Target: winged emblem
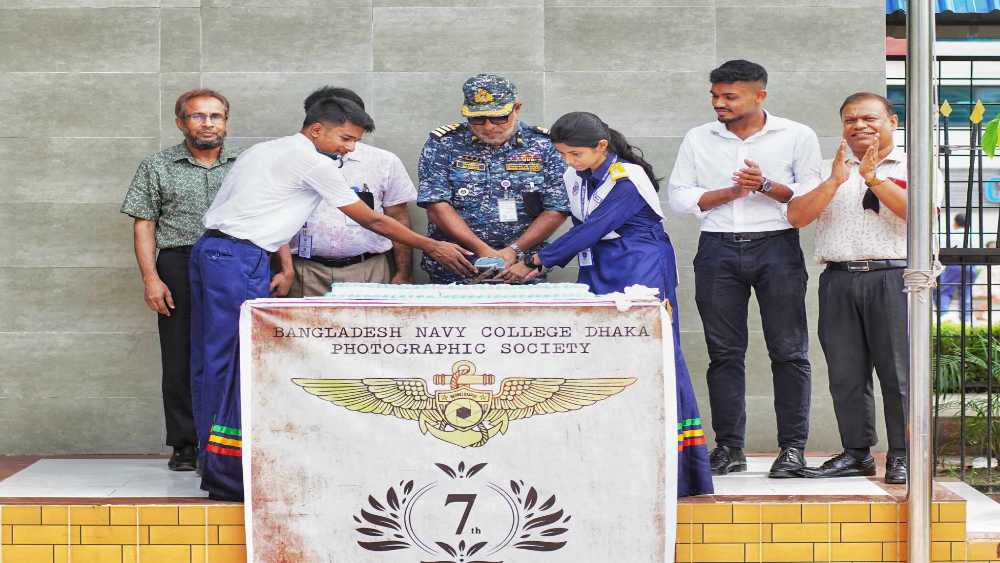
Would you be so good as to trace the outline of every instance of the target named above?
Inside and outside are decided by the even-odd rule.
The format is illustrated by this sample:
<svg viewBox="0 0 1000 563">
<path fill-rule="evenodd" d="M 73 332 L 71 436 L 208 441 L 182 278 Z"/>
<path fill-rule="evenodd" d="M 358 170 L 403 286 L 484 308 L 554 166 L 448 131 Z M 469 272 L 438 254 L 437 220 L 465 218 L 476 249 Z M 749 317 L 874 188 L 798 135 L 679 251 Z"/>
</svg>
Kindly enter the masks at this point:
<svg viewBox="0 0 1000 563">
<path fill-rule="evenodd" d="M 481 447 L 497 434 L 506 434 L 510 421 L 539 415 L 573 411 L 593 404 L 619 393 L 635 382 L 636 378 L 601 378 L 579 379 L 553 378 L 505 378 L 496 393 L 486 389 L 477 389 L 472 385 L 492 385 L 496 377 L 491 374 L 476 374 L 474 363 L 464 360 L 455 363 L 451 374 L 437 374 L 432 377 L 435 385 L 448 385 L 447 389 L 430 392 L 423 378 L 308 379 L 296 378 L 291 381 L 314 396 L 356 412 L 385 415 L 418 422 L 421 432 L 461 447 Z"/>
</svg>

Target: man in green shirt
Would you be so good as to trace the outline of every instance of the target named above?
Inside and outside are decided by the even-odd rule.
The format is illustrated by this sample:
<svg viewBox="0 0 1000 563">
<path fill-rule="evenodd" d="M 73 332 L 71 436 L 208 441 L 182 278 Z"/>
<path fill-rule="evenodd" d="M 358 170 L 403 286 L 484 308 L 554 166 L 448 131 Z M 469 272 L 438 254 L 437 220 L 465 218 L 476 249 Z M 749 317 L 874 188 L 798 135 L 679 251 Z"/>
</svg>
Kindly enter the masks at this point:
<svg viewBox="0 0 1000 563">
<path fill-rule="evenodd" d="M 142 161 L 125 197 L 121 210 L 134 218 L 134 244 L 136 257 L 144 285 L 144 301 L 158 316 L 162 371 L 162 388 L 166 428 L 166 443 L 175 450 L 167 466 L 173 471 L 190 471 L 197 468 L 197 441 L 192 411 L 192 393 L 190 371 L 190 331 L 191 313 L 188 265 L 192 245 L 204 234 L 203 218 L 221 185 L 223 178 L 236 159 L 236 151 L 224 146 L 230 104 L 222 94 L 206 89 L 198 89 L 182 93 L 175 105 L 176 126 L 184 134 L 184 142 L 149 156 Z"/>
</svg>

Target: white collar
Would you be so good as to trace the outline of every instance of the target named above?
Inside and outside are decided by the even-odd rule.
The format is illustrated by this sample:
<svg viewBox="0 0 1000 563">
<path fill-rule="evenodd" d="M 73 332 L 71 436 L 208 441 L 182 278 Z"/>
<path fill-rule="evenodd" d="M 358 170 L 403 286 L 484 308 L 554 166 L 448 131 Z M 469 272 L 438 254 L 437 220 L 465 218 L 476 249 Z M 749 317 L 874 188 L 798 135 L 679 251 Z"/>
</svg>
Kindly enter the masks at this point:
<svg viewBox="0 0 1000 563">
<path fill-rule="evenodd" d="M 355 150 L 342 157 L 345 160 L 349 160 L 357 162 L 361 162 L 367 159 L 367 157 L 370 153 L 369 146 L 359 141 L 356 144 Z"/>
<path fill-rule="evenodd" d="M 887 162 L 905 162 L 905 153 L 901 147 L 895 146 L 891 152 L 884 158 L 877 163 L 877 166 Z M 860 159 L 856 157 L 852 152 L 846 160 L 850 165 L 860 165 Z"/>
<path fill-rule="evenodd" d="M 748 140 L 760 136 L 773 131 L 780 131 L 788 128 L 788 120 L 775 115 L 766 110 L 762 110 L 765 115 L 765 123 L 762 129 L 744 140 Z M 741 140 L 724 125 L 721 121 L 716 121 L 711 124 L 711 131 L 721 137 Z"/>
</svg>

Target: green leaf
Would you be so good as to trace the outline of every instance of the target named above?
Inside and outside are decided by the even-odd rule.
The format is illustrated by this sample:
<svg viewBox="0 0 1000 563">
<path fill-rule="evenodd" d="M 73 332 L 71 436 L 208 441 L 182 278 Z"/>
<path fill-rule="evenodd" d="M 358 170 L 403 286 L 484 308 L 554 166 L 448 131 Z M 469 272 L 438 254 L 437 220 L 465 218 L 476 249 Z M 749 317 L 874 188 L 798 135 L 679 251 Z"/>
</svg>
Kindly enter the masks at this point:
<svg viewBox="0 0 1000 563">
<path fill-rule="evenodd" d="M 986 124 L 981 140 L 981 147 L 984 154 L 989 157 L 994 157 L 996 154 L 996 150 L 998 138 L 998 126 L 1000 126 L 1000 115 L 999 115 Z"/>
</svg>

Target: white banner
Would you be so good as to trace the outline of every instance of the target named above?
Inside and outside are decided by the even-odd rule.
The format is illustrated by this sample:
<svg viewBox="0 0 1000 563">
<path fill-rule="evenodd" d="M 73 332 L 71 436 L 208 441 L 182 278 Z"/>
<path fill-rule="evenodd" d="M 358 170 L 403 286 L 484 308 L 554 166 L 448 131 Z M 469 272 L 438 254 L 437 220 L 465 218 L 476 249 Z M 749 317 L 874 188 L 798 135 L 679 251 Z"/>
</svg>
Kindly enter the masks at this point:
<svg viewBox="0 0 1000 563">
<path fill-rule="evenodd" d="M 620 312 L 611 302 L 432 305 L 321 301 L 259 300 L 244 304 L 241 319 L 242 410 L 247 540 L 250 561 L 385 563 L 566 563 L 626 561 L 632 563 L 673 561 L 676 497 L 676 418 L 673 351 L 669 319 L 660 304 L 645 302 Z"/>
</svg>

